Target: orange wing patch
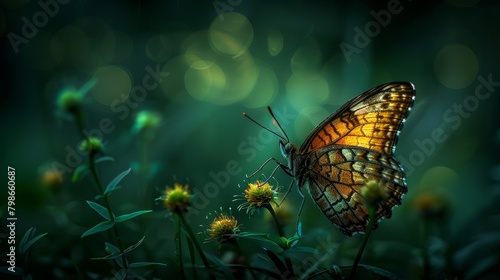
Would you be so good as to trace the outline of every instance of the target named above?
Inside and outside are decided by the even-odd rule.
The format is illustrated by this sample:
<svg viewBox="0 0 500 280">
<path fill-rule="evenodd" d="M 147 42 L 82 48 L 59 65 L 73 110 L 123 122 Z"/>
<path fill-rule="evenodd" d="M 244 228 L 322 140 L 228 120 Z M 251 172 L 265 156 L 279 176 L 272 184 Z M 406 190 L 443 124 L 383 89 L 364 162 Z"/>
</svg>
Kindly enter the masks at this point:
<svg viewBox="0 0 500 280">
<path fill-rule="evenodd" d="M 410 110 L 414 99 L 414 87 L 409 83 L 392 83 L 375 88 L 360 95 L 347 103 L 318 126 L 311 134 L 300 148 L 301 156 L 306 157 L 306 167 L 300 172 L 303 176 L 302 187 L 308 189 L 317 205 L 330 220 L 335 225 L 346 235 L 365 231 L 368 224 L 368 211 L 364 203 L 364 199 L 360 193 L 360 189 L 371 179 L 381 183 L 389 197 L 377 209 L 376 220 L 391 216 L 393 207 L 400 204 L 402 196 L 407 190 L 404 171 L 397 161 L 392 157 L 399 133 Z"/>
<path fill-rule="evenodd" d="M 376 92 L 370 92 L 360 95 L 361 98 L 366 94 L 372 94 L 364 99 L 358 100 L 357 98 L 349 102 L 339 111 L 335 113 L 325 122 L 320 125 L 309 142 L 309 146 L 304 150 L 308 153 L 316 149 L 330 145 L 356 146 L 365 148 L 387 154 L 392 154 L 397 140 L 398 133 L 405 118 L 414 100 L 413 88 L 407 84 L 387 86 Z"/>
</svg>

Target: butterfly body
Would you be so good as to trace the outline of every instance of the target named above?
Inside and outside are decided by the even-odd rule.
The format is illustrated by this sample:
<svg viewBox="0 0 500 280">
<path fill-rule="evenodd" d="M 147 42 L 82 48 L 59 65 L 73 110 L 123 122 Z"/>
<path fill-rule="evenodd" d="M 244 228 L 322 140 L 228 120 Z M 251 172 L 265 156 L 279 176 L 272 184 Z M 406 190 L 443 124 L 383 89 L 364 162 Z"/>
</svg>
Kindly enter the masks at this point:
<svg viewBox="0 0 500 280">
<path fill-rule="evenodd" d="M 387 198 L 379 205 L 376 215 L 377 220 L 391 217 L 393 206 L 401 204 L 402 197 L 407 191 L 403 168 L 393 156 L 398 137 L 415 97 L 415 88 L 410 82 L 395 82 L 378 86 L 359 95 L 346 103 L 314 129 L 299 148 L 289 143 L 288 139 L 280 140 L 280 149 L 288 164 L 282 166 L 286 173 L 294 177 L 300 189 L 307 189 L 317 205 L 329 220 L 345 234 L 350 236 L 356 233 L 364 233 L 368 224 L 368 212 L 360 190 L 368 182 L 373 180 L 379 182 L 387 194 Z"/>
</svg>

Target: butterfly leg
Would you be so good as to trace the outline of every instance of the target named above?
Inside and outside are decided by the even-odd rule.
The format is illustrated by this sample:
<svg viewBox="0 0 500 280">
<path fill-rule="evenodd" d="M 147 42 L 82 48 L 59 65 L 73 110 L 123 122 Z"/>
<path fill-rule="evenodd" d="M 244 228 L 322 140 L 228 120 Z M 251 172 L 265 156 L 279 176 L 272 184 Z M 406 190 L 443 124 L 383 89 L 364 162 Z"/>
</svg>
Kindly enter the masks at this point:
<svg viewBox="0 0 500 280">
<path fill-rule="evenodd" d="M 299 237 L 303 237 L 301 235 L 301 225 L 300 220 L 301 212 L 302 212 L 305 201 L 305 197 L 303 193 L 302 192 L 301 188 L 299 186 L 298 191 L 299 193 L 302 198 L 302 201 L 298 212 L 297 219 L 296 229 L 296 233 Z"/>
<path fill-rule="evenodd" d="M 295 179 L 293 179 L 290 184 L 288 188 L 283 197 L 278 205 L 278 207 L 283 203 L 285 199 L 288 195 L 290 192 L 295 181 Z"/>
<path fill-rule="evenodd" d="M 252 177 L 256 175 L 258 173 L 271 161 L 273 161 L 279 165 L 272 171 L 271 176 L 268 177 L 265 182 L 269 181 L 270 178 L 274 175 L 278 168 L 279 168 L 283 169 L 286 173 L 290 175 L 290 173 L 287 166 L 281 163 L 276 159 L 271 157 L 272 158 L 267 159 L 257 170 L 250 175 L 246 175 L 246 177 L 247 179 Z"/>
</svg>

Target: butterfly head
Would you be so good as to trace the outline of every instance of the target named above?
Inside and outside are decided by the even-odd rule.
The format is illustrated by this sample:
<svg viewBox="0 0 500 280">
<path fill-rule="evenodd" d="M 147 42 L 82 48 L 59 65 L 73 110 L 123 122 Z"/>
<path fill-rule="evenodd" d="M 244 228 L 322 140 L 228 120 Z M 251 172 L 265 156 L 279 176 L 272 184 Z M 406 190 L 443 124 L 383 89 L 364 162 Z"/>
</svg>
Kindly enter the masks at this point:
<svg viewBox="0 0 500 280">
<path fill-rule="evenodd" d="M 273 123 L 279 130 L 283 134 L 281 135 L 275 132 L 270 129 L 265 127 L 250 117 L 245 113 L 243 113 L 244 116 L 262 128 L 279 137 L 280 138 L 279 142 L 280 150 L 283 156 L 287 159 L 288 165 L 287 164 L 288 170 L 284 170 L 291 175 L 293 174 L 294 170 L 294 165 L 295 156 L 298 152 L 298 148 L 290 143 L 288 136 L 276 118 L 270 107 L 266 107 L 272 117 Z"/>
<path fill-rule="evenodd" d="M 294 148 L 292 144 L 288 142 L 286 142 L 280 139 L 279 141 L 279 145 L 281 153 L 286 159 L 290 158 L 291 155 Z"/>
<path fill-rule="evenodd" d="M 283 156 L 287 161 L 287 172 L 293 176 L 295 172 L 294 167 L 296 166 L 295 162 L 297 151 L 298 153 L 298 148 L 292 144 L 287 141 L 281 140 L 280 138 L 279 143 L 279 145 L 281 153 Z"/>
</svg>

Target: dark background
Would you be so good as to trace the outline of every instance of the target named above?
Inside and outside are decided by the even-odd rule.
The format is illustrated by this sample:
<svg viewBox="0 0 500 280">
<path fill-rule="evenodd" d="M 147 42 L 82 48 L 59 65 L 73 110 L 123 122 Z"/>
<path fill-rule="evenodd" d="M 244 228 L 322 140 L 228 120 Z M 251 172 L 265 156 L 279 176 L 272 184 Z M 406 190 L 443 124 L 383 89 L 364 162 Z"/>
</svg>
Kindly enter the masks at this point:
<svg viewBox="0 0 500 280">
<path fill-rule="evenodd" d="M 97 84 L 85 97 L 86 130 L 95 132 L 103 118 L 111 120 L 114 130 L 102 134 L 107 154 L 116 160 L 99 166 L 102 182 L 108 182 L 119 173 L 145 159 L 152 166 L 150 179 L 135 171 L 123 180 L 122 188 L 110 198 L 116 212 L 123 213 L 143 209 L 155 209 L 142 227 L 133 221 L 123 224 L 124 242 L 131 245 L 145 235 L 143 247 L 130 256 L 136 261 L 166 262 L 170 267 L 153 269 L 147 278 L 166 276 L 176 272 L 172 222 L 155 198 L 175 182 L 189 185 L 199 197 L 189 219 L 197 233 L 206 230 L 211 220 L 207 215 L 230 207 L 245 231 L 275 232 L 264 213 L 251 217 L 235 209 L 242 201 L 233 202 L 233 196 L 243 193 L 245 174 L 253 173 L 269 156 L 281 159 L 276 138 L 241 116 L 243 110 L 267 127 L 273 127 L 265 107 L 271 105 L 292 142 L 298 145 L 319 122 L 353 96 L 379 84 L 392 81 L 411 81 L 417 89 L 416 101 L 399 139 L 396 155 L 407 171 L 408 192 L 390 220 L 383 221 L 371 238 L 363 262 L 392 272 L 405 279 L 428 277 L 457 279 L 498 275 L 500 236 L 498 203 L 500 174 L 499 155 L 500 133 L 498 119 L 500 69 L 499 4 L 494 1 L 455 0 L 441 1 L 379 1 L 371 4 L 342 1 L 131 1 L 39 1 L 52 4 L 49 15 L 37 1 L 0 1 L 1 63 L 1 167 L 16 167 L 17 240 L 31 227 L 48 234 L 34 245 L 30 263 L 34 280 L 43 276 L 68 279 L 94 273 L 110 276 L 110 263 L 89 260 L 103 254 L 105 234 L 79 239 L 81 233 L 101 220 L 84 202 L 95 198 L 96 190 L 89 178 L 71 183 L 71 163 L 81 138 L 75 123 L 60 116 L 56 103 L 58 95 L 67 87 L 80 88 L 89 80 L 97 79 Z M 351 265 L 362 237 L 345 238 L 318 210 L 308 196 L 302 216 L 304 238 L 299 242 L 316 250 L 316 256 L 331 254 L 320 266 Z M 143 149 L 133 127 L 138 112 L 144 110 L 156 111 L 162 119 L 152 138 Z M 134 90 L 149 73 L 147 68 L 168 73 L 158 85 L 141 96 Z M 291 219 L 286 231 L 291 237 L 300 199 L 295 186 L 287 200 Z M 43 176 L 59 164 L 67 166 L 60 185 Z M 275 180 L 286 190 L 291 179 L 279 171 Z M 207 252 L 220 255 L 214 242 L 202 245 Z M 431 270 L 424 273 L 423 252 L 428 252 Z M 2 207 L 2 232 L 8 232 L 5 226 L 6 210 Z M 237 166 L 232 175 L 225 176 L 228 164 Z M 26 22 L 33 23 L 40 25 L 26 33 Z M 6 239 L 1 239 L 2 261 L 4 257 Z M 429 207 L 438 214 L 423 217 Z M 1 191 L 2 205 L 6 204 L 6 191 Z M 269 166 L 262 173 L 269 175 L 273 167 Z M 251 242 L 243 241 L 243 246 L 254 247 Z M 304 257 L 294 260 L 299 267 Z M 488 88 L 483 81 L 495 81 Z M 200 241 L 208 237 L 200 233 Z"/>
</svg>

